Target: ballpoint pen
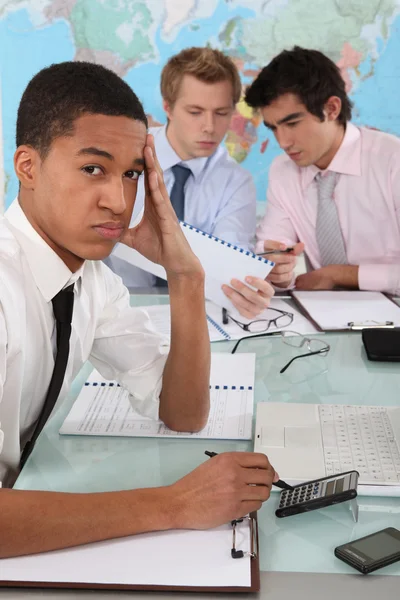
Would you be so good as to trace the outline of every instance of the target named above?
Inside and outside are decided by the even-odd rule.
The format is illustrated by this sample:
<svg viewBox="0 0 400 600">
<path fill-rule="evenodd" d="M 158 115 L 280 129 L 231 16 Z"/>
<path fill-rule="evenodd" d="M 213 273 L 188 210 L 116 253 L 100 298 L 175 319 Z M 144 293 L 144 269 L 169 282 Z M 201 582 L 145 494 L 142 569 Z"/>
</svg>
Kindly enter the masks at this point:
<svg viewBox="0 0 400 600">
<path fill-rule="evenodd" d="M 273 485 L 281 489 L 288 490 L 292 490 L 294 489 L 292 486 L 281 480 L 276 481 L 278 482 L 273 482 L 272 486 Z M 218 453 L 206 450 L 205 453 L 207 456 L 212 457 L 216 456 Z"/>
<path fill-rule="evenodd" d="M 293 247 L 289 247 L 284 250 L 270 250 L 259 253 L 256 253 L 257 256 L 261 256 L 273 254 L 283 254 L 288 253 L 293 251 L 294 249 Z"/>
</svg>

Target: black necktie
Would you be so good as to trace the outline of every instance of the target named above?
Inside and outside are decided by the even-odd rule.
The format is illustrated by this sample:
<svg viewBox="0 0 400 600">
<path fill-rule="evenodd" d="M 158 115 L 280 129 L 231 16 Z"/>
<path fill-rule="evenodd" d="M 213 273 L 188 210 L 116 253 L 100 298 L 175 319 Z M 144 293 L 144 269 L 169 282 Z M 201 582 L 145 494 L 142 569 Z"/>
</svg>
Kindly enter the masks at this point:
<svg viewBox="0 0 400 600">
<path fill-rule="evenodd" d="M 56 320 L 57 338 L 57 352 L 53 371 L 43 408 L 32 436 L 25 446 L 21 458 L 21 469 L 32 451 L 36 441 L 51 413 L 58 398 L 63 382 L 68 361 L 69 351 L 69 343 L 71 332 L 71 327 L 74 299 L 73 284 L 72 284 L 57 294 L 52 300 L 54 315 Z"/>
<path fill-rule="evenodd" d="M 178 219 L 184 221 L 185 201 L 184 187 L 188 178 L 191 174 L 191 170 L 183 165 L 178 164 L 172 167 L 172 171 L 174 176 L 174 183 L 171 191 L 170 200 Z M 167 286 L 167 281 L 158 277 L 156 279 L 156 286 L 161 287 Z"/>
</svg>

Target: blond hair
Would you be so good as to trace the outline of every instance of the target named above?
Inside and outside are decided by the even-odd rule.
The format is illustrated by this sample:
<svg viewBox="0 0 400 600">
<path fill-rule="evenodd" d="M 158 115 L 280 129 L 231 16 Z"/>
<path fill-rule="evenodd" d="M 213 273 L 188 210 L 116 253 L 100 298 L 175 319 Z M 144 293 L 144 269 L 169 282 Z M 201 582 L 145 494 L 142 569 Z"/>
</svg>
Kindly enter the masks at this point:
<svg viewBox="0 0 400 600">
<path fill-rule="evenodd" d="M 233 103 L 236 104 L 240 99 L 242 87 L 238 69 L 232 60 L 220 51 L 206 47 L 191 47 L 183 50 L 178 54 L 170 58 L 166 65 L 164 66 L 161 77 L 161 92 L 163 99 L 173 106 L 177 99 L 182 80 L 185 75 L 191 75 L 205 83 L 214 83 L 227 80 L 231 82 L 233 94 Z"/>
</svg>

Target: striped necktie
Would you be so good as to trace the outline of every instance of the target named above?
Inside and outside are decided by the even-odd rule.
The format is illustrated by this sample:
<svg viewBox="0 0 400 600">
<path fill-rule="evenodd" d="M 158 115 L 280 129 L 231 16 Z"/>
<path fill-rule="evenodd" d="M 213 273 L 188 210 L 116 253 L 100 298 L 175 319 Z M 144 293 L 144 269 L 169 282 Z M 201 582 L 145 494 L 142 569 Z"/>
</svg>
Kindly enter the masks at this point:
<svg viewBox="0 0 400 600">
<path fill-rule="evenodd" d="M 338 175 L 333 172 L 328 172 L 324 175 L 318 173 L 315 178 L 318 190 L 318 202 L 316 226 L 316 238 L 320 253 L 321 265 L 326 266 L 332 264 L 348 264 L 344 242 L 340 226 L 336 205 L 333 196 L 334 189 L 337 182 Z"/>
</svg>

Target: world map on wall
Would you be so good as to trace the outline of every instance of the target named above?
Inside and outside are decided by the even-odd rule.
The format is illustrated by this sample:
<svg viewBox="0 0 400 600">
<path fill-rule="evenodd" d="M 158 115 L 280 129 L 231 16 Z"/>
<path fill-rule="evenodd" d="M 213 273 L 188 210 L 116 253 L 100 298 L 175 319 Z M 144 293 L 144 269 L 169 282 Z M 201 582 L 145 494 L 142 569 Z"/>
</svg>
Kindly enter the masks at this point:
<svg viewBox="0 0 400 600">
<path fill-rule="evenodd" d="M 167 59 L 185 47 L 209 45 L 225 52 L 233 58 L 240 72 L 244 87 L 252 81 L 262 67 L 283 49 L 297 45 L 321 50 L 339 66 L 354 104 L 353 122 L 400 135 L 400 0 L 276 0 L 0 0 L 0 69 L 1 103 L 0 126 L 0 194 L 6 208 L 16 195 L 18 187 L 13 168 L 16 112 L 20 98 L 29 80 L 36 72 L 52 63 L 70 60 L 86 60 L 100 63 L 112 69 L 125 79 L 141 99 L 152 125 L 165 122 L 159 89 L 160 73 Z M 257 200 L 265 200 L 269 165 L 281 151 L 272 135 L 264 127 L 259 117 L 241 101 L 224 142 L 231 156 L 253 174 L 257 187 Z"/>
</svg>

